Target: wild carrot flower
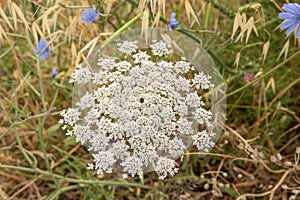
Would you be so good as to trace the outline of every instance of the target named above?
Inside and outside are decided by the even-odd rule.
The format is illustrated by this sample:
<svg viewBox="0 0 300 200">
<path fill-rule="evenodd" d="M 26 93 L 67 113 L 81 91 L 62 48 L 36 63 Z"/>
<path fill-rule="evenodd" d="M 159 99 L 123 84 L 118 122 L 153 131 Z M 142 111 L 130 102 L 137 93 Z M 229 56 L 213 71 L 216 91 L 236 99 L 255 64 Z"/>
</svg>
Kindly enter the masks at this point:
<svg viewBox="0 0 300 200">
<path fill-rule="evenodd" d="M 47 41 L 43 40 L 39 40 L 37 47 L 36 46 L 35 51 L 38 55 L 39 54 L 41 55 L 39 56 L 41 60 L 43 60 L 47 58 L 50 52 L 50 49 L 48 45 Z"/>
<path fill-rule="evenodd" d="M 84 11 L 83 10 L 81 22 L 84 23 L 92 24 L 94 22 L 98 19 L 99 15 L 98 12 L 97 14 L 93 8 L 90 8 L 88 9 Z"/>
<path fill-rule="evenodd" d="M 283 7 L 282 7 L 285 12 L 283 12 L 279 13 L 279 18 L 285 20 L 280 26 L 281 30 L 287 28 L 286 32 L 284 32 L 288 35 L 291 34 L 295 29 L 296 33 L 296 38 L 300 38 L 300 5 L 296 3 L 291 3 L 287 4 L 284 4 Z"/>
<path fill-rule="evenodd" d="M 55 78 L 57 76 L 58 72 L 55 66 L 54 68 L 53 66 L 51 74 L 52 78 Z"/>
<path fill-rule="evenodd" d="M 169 30 L 170 29 L 177 28 L 179 24 L 178 20 L 177 22 L 176 20 L 175 16 L 176 18 L 176 13 L 173 12 L 170 17 L 170 23 L 168 25 Z"/>
<path fill-rule="evenodd" d="M 81 97 L 74 103 L 74 107 L 61 111 L 63 118 L 58 122 L 63 124 L 63 130 L 67 130 L 67 135 L 76 135 L 76 142 L 81 142 L 92 153 L 94 161 L 88 165 L 88 169 L 95 169 L 99 174 L 106 173 L 111 173 L 116 165 L 124 172 L 123 177 L 134 176 L 142 176 L 144 169 L 152 169 L 159 173 L 159 178 L 164 179 L 168 176 L 174 176 L 179 170 L 175 164 L 175 160 L 184 154 L 189 145 L 193 144 L 201 151 L 209 151 L 215 144 L 213 138 L 215 134 L 211 128 L 213 123 L 213 113 L 206 107 L 206 101 L 199 95 L 215 86 L 211 83 L 212 77 L 205 73 L 197 71 L 198 68 L 191 63 L 184 57 L 177 57 L 176 61 L 172 61 L 174 57 L 172 46 L 161 40 L 154 40 L 147 46 L 140 47 L 138 42 L 125 40 L 114 44 L 114 48 L 122 55 L 116 58 L 100 55 L 95 65 L 97 70 L 92 71 L 90 67 L 78 64 L 69 81 L 85 88 L 86 84 L 92 84 L 89 91 L 80 91 Z M 200 124 L 204 129 L 197 130 Z"/>
</svg>

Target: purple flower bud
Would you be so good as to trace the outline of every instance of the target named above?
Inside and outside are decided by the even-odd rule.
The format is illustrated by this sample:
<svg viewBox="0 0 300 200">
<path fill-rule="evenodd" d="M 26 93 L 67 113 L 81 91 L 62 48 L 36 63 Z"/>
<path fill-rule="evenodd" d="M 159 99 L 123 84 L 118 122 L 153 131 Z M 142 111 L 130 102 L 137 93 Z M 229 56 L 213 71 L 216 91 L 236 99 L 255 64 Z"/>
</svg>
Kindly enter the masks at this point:
<svg viewBox="0 0 300 200">
<path fill-rule="evenodd" d="M 177 22 L 175 18 L 176 17 L 176 13 L 173 12 L 170 17 L 170 23 L 168 25 L 169 30 L 170 29 L 177 28 L 179 24 L 178 20 Z"/>
<path fill-rule="evenodd" d="M 52 74 L 51 72 L 52 78 L 55 78 L 58 73 L 58 70 L 57 72 L 56 67 L 53 67 L 52 70 Z"/>
</svg>

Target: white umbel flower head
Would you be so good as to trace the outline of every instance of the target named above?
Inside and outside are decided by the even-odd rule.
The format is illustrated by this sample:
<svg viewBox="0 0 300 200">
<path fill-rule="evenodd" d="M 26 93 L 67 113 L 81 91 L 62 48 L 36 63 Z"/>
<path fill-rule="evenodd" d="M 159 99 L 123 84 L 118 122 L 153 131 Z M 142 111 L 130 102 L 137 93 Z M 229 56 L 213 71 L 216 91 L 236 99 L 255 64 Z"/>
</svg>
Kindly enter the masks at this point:
<svg viewBox="0 0 300 200">
<path fill-rule="evenodd" d="M 152 55 L 162 56 L 167 55 L 169 53 L 169 49 L 170 45 L 168 45 L 164 42 L 163 41 L 159 41 L 153 40 L 153 43 L 154 44 L 150 45 L 152 53 L 154 54 Z"/>
<path fill-rule="evenodd" d="M 121 53 L 128 54 L 130 54 L 136 52 L 136 51 L 138 47 L 136 44 L 138 42 L 134 41 L 128 41 L 126 40 L 121 43 L 117 43 L 118 49 Z"/>
<path fill-rule="evenodd" d="M 201 96 L 214 88 L 213 76 L 204 72 L 200 67 L 189 61 L 191 57 L 173 54 L 177 51 L 182 52 L 170 37 L 164 35 L 160 38 L 152 38 L 142 42 L 135 40 L 126 39 L 113 43 L 115 51 L 112 55 L 118 55 L 118 58 L 100 54 L 95 58 L 96 62 L 90 62 L 91 66 L 78 65 L 71 76 L 71 82 L 75 83 L 79 89 L 87 89 L 87 91 L 80 90 L 81 97 L 74 103 L 74 107 L 61 111 L 63 118 L 60 122 L 65 130 L 68 125 L 67 135 L 75 135 L 77 141 L 85 145 L 89 151 L 93 154 L 94 162 L 89 164 L 89 169 L 96 169 L 98 174 L 111 173 L 115 168 L 124 171 L 123 178 L 130 176 L 142 176 L 145 171 L 154 170 L 158 173 L 160 179 L 164 179 L 168 176 L 174 176 L 179 170 L 175 165 L 175 160 L 183 156 L 188 147 L 193 144 L 201 151 L 207 152 L 214 146 L 217 135 L 214 130 L 214 111 L 210 109 L 209 100 Z M 151 41 L 150 45 L 145 41 Z"/>
<path fill-rule="evenodd" d="M 72 72 L 71 78 L 69 82 L 72 83 L 76 82 L 76 83 L 80 84 L 82 83 L 86 83 L 90 81 L 91 81 L 91 72 L 88 67 L 82 67 L 81 63 L 80 65 L 79 63 L 77 66 L 76 64 L 76 69 L 73 74 Z"/>
</svg>

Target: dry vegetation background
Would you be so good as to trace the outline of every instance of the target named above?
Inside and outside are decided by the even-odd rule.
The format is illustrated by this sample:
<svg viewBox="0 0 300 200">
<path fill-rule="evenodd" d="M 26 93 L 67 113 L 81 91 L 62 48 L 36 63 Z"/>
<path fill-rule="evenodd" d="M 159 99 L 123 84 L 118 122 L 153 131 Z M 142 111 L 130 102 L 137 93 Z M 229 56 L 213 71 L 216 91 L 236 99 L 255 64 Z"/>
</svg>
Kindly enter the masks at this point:
<svg viewBox="0 0 300 200">
<path fill-rule="evenodd" d="M 159 0 L 80 0 L 26 0 L 22 1 L 0 0 L 0 6 L 0 143 L 0 199 L 175 199 L 300 199 L 300 142 L 299 138 L 300 134 L 300 64 L 300 41 L 293 36 L 286 36 L 278 27 L 281 22 L 278 17 L 282 4 L 288 2 L 283 0 L 258 0 L 254 1 L 238 0 L 177 0 L 173 1 Z M 182 160 L 177 160 L 180 171 L 175 177 L 160 181 L 155 173 L 146 173 L 142 179 L 136 178 L 122 179 L 120 172 L 98 176 L 93 172 L 86 169 L 87 163 L 91 162 L 92 158 L 85 148 L 64 134 L 57 123 L 59 119 L 59 111 L 71 105 L 72 85 L 67 82 L 76 64 L 88 54 L 93 45 L 107 41 L 123 30 L 150 26 L 166 28 L 171 12 L 176 12 L 180 24 L 177 30 L 192 37 L 208 51 L 228 85 L 227 98 L 227 117 L 222 135 L 214 149 L 202 159 L 191 149 Z M 42 62 L 35 53 L 34 48 L 41 37 L 49 41 L 51 50 L 48 58 Z M 82 11 L 92 5 L 100 15 L 96 23 L 89 25 L 80 23 Z M 55 78 L 51 77 L 52 66 L 56 66 L 59 73 Z M 244 77 L 252 73 L 256 75 L 255 79 L 245 82 Z"/>
</svg>

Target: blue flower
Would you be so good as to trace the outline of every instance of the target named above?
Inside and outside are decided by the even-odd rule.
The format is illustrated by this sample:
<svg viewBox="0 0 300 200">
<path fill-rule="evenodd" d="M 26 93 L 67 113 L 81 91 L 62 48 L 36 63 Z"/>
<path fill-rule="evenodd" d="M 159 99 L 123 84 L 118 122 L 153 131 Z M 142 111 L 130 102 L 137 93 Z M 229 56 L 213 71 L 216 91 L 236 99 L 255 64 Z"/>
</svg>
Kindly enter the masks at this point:
<svg viewBox="0 0 300 200">
<path fill-rule="evenodd" d="M 178 27 L 179 23 L 180 22 L 176 21 L 175 16 L 176 18 L 176 14 L 173 12 L 170 17 L 170 23 L 168 25 L 169 30 L 170 29 Z"/>
<path fill-rule="evenodd" d="M 52 78 L 55 78 L 58 73 L 58 70 L 57 72 L 56 67 L 53 67 L 52 70 Z"/>
<path fill-rule="evenodd" d="M 37 47 L 36 46 L 35 51 L 38 55 L 39 54 L 41 55 L 39 56 L 41 60 L 43 60 L 47 58 L 49 54 L 50 50 L 49 46 L 48 45 L 47 41 L 43 40 L 39 40 Z"/>
<path fill-rule="evenodd" d="M 97 14 L 93 8 L 90 8 L 86 10 L 82 13 L 82 17 L 81 21 L 82 23 L 86 23 L 91 24 L 97 20 L 99 16 L 98 13 Z"/>
<path fill-rule="evenodd" d="M 292 33 L 295 29 L 296 31 L 296 38 L 300 38 L 300 5 L 296 3 L 291 3 L 287 4 L 285 4 L 283 5 L 282 9 L 287 12 L 283 12 L 279 13 L 279 18 L 285 20 L 280 26 L 281 29 L 285 29 L 288 28 L 285 33 L 288 35 Z"/>
</svg>

